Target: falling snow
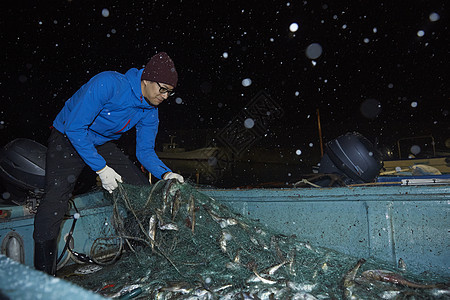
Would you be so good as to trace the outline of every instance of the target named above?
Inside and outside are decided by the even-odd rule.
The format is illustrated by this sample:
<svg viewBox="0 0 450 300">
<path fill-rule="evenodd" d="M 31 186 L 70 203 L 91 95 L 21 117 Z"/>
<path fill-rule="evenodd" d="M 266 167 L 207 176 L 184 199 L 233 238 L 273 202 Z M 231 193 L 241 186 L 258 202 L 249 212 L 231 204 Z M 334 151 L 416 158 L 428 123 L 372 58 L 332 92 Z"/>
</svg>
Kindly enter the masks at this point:
<svg viewBox="0 0 450 300">
<path fill-rule="evenodd" d="M 246 120 L 245 118 L 244 124 L 245 128 L 250 129 L 254 127 L 254 123 L 255 124 L 253 119 L 249 118 L 247 118 Z"/>
<path fill-rule="evenodd" d="M 440 19 L 440 15 L 434 12 L 429 15 L 429 20 L 433 22 L 435 22 L 439 20 Z"/>
<path fill-rule="evenodd" d="M 299 27 L 297 23 L 293 23 L 289 26 L 289 30 L 292 32 L 296 32 L 297 31 Z"/>
<path fill-rule="evenodd" d="M 242 82 L 242 86 L 247 87 L 251 85 L 252 84 L 252 80 L 249 78 L 245 78 L 247 79 L 243 79 Z"/>
<path fill-rule="evenodd" d="M 0 135 L 3 144 L 16 137 L 28 137 L 45 144 L 52 121 L 66 100 L 81 86 L 97 73 L 104 71 L 126 72 L 131 68 L 142 68 L 152 54 L 165 50 L 173 56 L 180 77 L 175 96 L 164 102 L 159 111 L 158 147 L 167 142 L 170 135 L 176 136 L 177 143 L 188 149 L 201 148 L 214 139 L 214 144 L 220 144 L 215 135 L 231 124 L 260 91 L 266 92 L 282 109 L 281 117 L 262 129 L 258 118 L 238 118 L 240 126 L 257 131 L 264 140 L 253 146 L 277 151 L 285 147 L 308 163 L 300 167 L 306 172 L 320 160 L 320 143 L 318 131 L 319 111 L 323 143 L 347 132 L 359 132 L 371 140 L 390 147 L 400 138 L 433 133 L 436 138 L 436 148 L 447 150 L 445 142 L 448 138 L 449 94 L 446 65 L 447 57 L 447 26 L 444 19 L 446 8 L 443 2 L 410 2 L 409 6 L 391 1 L 367 2 L 363 7 L 353 6 L 340 2 L 291 1 L 266 5 L 263 1 L 254 6 L 246 2 L 209 4 L 182 1 L 176 6 L 131 4 L 125 1 L 116 1 L 113 6 L 88 2 L 62 1 L 49 8 L 39 4 L 30 7 L 12 3 L 6 4 L 1 21 L 6 29 L 0 34 L 5 45 L 3 76 L 0 82 L 2 107 L 0 114 Z M 195 132 L 189 136 L 182 135 L 190 131 Z M 127 147 L 128 141 L 118 140 Z M 424 146 L 418 155 L 426 152 Z M 259 114 L 266 114 L 265 107 Z"/>
<path fill-rule="evenodd" d="M 306 49 L 306 56 L 310 59 L 315 59 L 319 58 L 322 54 L 322 47 L 320 44 L 316 43 L 311 43 Z"/>
<path fill-rule="evenodd" d="M 102 11 L 102 16 L 105 17 L 109 17 L 110 13 L 108 9 L 104 8 Z"/>
</svg>

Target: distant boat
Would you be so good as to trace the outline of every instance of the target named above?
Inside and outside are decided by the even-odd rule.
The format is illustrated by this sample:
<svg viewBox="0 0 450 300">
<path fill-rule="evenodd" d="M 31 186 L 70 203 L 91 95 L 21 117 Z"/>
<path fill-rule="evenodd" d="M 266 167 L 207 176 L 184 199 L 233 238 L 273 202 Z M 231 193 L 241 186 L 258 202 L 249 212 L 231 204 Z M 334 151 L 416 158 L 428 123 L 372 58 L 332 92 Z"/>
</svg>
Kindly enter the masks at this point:
<svg viewBox="0 0 450 300">
<path fill-rule="evenodd" d="M 409 175 L 430 175 L 450 174 L 450 151 L 445 151 L 437 152 L 435 148 L 435 143 L 434 138 L 430 135 L 426 136 L 422 136 L 402 138 L 397 141 L 398 159 L 394 159 L 384 160 L 383 170 L 379 175 Z M 422 154 L 422 148 L 424 149 L 429 148 L 428 153 Z"/>
<path fill-rule="evenodd" d="M 381 175 L 385 175 L 398 173 L 403 172 L 412 172 L 414 166 L 423 165 L 429 166 L 439 170 L 441 174 L 450 174 L 450 156 L 446 156 L 442 157 L 438 157 L 419 159 L 412 159 L 390 160 L 384 160 L 384 171 L 379 174 Z"/>
</svg>

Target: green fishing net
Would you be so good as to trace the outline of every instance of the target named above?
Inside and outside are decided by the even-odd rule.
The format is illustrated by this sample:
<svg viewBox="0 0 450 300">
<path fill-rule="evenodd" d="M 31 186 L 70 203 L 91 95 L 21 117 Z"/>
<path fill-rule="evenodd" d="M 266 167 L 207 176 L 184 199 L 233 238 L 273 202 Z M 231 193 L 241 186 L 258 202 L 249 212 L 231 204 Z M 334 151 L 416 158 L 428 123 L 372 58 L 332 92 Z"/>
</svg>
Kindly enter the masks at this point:
<svg viewBox="0 0 450 300">
<path fill-rule="evenodd" d="M 234 212 L 231 208 L 200 192 L 188 183 L 181 184 L 176 181 L 159 181 L 152 186 L 145 187 L 122 185 L 110 196 L 115 210 L 111 218 L 116 232 L 107 232 L 94 243 L 90 256 L 100 266 L 81 276 L 67 276 L 66 279 L 105 296 L 122 299 L 134 298 L 139 299 L 395 299 L 444 299 L 449 297 L 448 287 L 432 284 L 437 278 L 426 278 L 411 274 L 403 274 L 402 282 L 395 283 L 375 280 L 375 274 L 363 271 L 391 268 L 380 262 L 360 259 L 325 248 L 313 247 L 294 236 L 286 236 L 260 222 Z M 78 268 L 88 268 L 97 265 L 85 265 Z M 407 286 L 415 282 L 417 287 Z M 392 277 L 397 274 L 383 274 Z"/>
</svg>

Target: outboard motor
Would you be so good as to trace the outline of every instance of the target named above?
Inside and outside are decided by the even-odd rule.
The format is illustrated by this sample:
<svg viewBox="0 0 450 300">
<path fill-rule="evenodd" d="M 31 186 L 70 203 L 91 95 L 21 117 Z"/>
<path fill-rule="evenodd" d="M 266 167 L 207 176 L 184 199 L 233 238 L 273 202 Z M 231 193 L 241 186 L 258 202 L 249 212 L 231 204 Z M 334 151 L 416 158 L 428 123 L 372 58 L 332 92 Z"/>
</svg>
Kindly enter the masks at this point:
<svg viewBox="0 0 450 300">
<path fill-rule="evenodd" d="M 319 173 L 328 174 L 339 174 L 345 184 L 350 184 L 369 183 L 374 181 L 383 166 L 381 154 L 373 145 L 370 141 L 358 133 L 348 133 L 337 138 L 327 143 L 325 153 L 320 162 Z M 322 186 L 328 186 L 329 181 L 316 183 Z"/>
<path fill-rule="evenodd" d="M 0 178 L 7 192 L 3 194 L 3 199 L 8 200 L 18 205 L 22 205 L 30 199 L 34 201 L 38 200 L 43 196 L 45 183 L 45 175 L 46 147 L 32 140 L 24 138 L 19 138 L 10 142 L 0 150 Z"/>
</svg>

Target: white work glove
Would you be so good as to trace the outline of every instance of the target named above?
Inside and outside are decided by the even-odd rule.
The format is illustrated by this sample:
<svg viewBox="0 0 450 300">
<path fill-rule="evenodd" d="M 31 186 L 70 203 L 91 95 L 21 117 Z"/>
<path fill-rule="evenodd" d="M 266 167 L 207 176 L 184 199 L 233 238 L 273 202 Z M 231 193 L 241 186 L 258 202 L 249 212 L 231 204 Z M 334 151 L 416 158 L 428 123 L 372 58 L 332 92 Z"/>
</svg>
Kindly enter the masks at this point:
<svg viewBox="0 0 450 300">
<path fill-rule="evenodd" d="M 120 175 L 114 171 L 115 170 L 106 165 L 104 168 L 96 172 L 99 176 L 101 180 L 103 188 L 107 190 L 110 193 L 112 193 L 114 189 L 118 187 L 118 185 L 117 181 L 122 183 L 122 179 Z"/>
<path fill-rule="evenodd" d="M 171 172 L 167 172 L 163 177 L 164 180 L 177 179 L 180 183 L 184 183 L 184 178 L 180 175 L 176 173 Z"/>
</svg>

